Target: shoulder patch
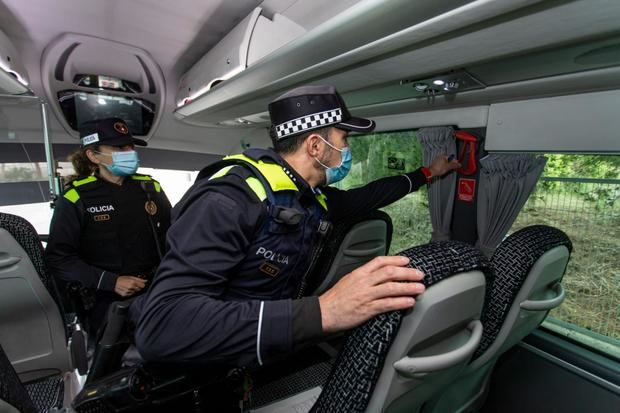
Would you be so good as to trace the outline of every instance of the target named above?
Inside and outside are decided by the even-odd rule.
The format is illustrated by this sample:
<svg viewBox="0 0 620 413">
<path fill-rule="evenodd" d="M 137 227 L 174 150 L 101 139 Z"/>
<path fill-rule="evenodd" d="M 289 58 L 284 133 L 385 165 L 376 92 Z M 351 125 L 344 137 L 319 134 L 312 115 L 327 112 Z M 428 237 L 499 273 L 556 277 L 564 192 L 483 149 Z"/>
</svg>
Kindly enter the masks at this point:
<svg viewBox="0 0 620 413">
<path fill-rule="evenodd" d="M 96 182 L 97 181 L 97 177 L 93 175 L 92 175 L 85 178 L 78 180 L 76 180 L 72 182 L 72 186 L 77 187 L 79 187 L 92 182 Z"/>
<path fill-rule="evenodd" d="M 130 177 L 134 180 L 145 181 L 152 181 L 153 179 L 150 175 L 140 174 L 135 174 Z"/>
<path fill-rule="evenodd" d="M 80 196 L 76 189 L 72 188 L 65 192 L 63 196 L 68 200 L 73 203 L 75 203 L 79 200 Z"/>
</svg>

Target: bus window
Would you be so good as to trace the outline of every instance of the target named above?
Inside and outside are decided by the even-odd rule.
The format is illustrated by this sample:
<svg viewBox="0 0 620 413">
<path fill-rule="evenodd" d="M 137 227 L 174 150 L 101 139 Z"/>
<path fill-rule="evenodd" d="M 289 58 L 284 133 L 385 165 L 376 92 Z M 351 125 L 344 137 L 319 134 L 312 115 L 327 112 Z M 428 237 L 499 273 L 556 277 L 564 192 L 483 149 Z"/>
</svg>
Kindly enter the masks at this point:
<svg viewBox="0 0 620 413">
<path fill-rule="evenodd" d="M 43 162 L 18 162 L 13 163 L 0 163 L 0 212 L 18 215 L 28 220 L 35 228 L 39 234 L 48 234 L 52 212 L 49 201 L 50 197 L 47 170 L 47 164 Z"/>
<path fill-rule="evenodd" d="M 525 226 L 543 224 L 554 226 L 564 231 L 573 242 L 573 251 L 563 282 L 567 298 L 560 307 L 552 311 L 543 325 L 551 330 L 614 356 L 620 358 L 620 257 L 618 253 L 620 249 L 620 156 L 572 155 L 548 155 L 549 159 L 542 177 L 510 231 L 515 231 Z"/>
<path fill-rule="evenodd" d="M 381 133 L 352 137 L 348 141 L 352 151 L 353 165 L 349 175 L 342 181 L 335 185 L 341 189 L 348 189 L 360 186 L 382 177 L 398 175 L 413 171 L 422 166 L 422 150 L 414 130 L 397 132 Z M 426 186 L 422 186 L 419 190 L 382 209 L 391 216 L 394 228 L 390 250 L 393 254 L 416 245 L 427 243 L 431 237 L 432 229 L 429 216 Z"/>
</svg>

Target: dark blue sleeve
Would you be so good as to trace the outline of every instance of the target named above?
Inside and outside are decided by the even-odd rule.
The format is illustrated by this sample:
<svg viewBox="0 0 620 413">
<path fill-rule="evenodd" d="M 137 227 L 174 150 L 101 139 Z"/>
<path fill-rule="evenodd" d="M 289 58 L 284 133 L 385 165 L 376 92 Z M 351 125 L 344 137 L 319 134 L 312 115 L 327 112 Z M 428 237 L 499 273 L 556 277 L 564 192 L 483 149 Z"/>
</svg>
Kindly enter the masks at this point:
<svg viewBox="0 0 620 413">
<path fill-rule="evenodd" d="M 50 227 L 49 239 L 45 251 L 45 260 L 46 266 L 54 276 L 67 282 L 78 282 L 87 288 L 113 292 L 118 275 L 91 265 L 82 260 L 79 254 L 79 249 L 82 230 L 81 200 L 73 203 L 61 196 L 56 205 Z"/>
<path fill-rule="evenodd" d="M 262 213 L 262 204 L 246 195 L 230 196 L 231 189 L 218 190 L 208 190 L 193 198 L 186 196 L 173 212 L 173 221 L 167 236 L 168 249 L 148 293 L 132 305 L 130 318 L 136 323 L 135 342 L 140 353 L 146 360 L 177 362 L 222 363 L 238 365 L 258 364 L 292 350 L 292 300 L 259 301 L 226 301 L 222 299 L 227 287 L 229 277 L 235 276 L 235 268 L 244 257 Z"/>
<path fill-rule="evenodd" d="M 369 183 L 361 187 L 343 191 L 333 187 L 321 188 L 327 197 L 329 208 L 329 216 L 334 221 L 338 221 L 351 216 L 364 215 L 372 211 L 386 206 L 402 198 L 409 193 L 417 190 L 426 183 L 426 177 L 419 168 L 416 171 L 397 176 L 382 178 Z"/>
</svg>

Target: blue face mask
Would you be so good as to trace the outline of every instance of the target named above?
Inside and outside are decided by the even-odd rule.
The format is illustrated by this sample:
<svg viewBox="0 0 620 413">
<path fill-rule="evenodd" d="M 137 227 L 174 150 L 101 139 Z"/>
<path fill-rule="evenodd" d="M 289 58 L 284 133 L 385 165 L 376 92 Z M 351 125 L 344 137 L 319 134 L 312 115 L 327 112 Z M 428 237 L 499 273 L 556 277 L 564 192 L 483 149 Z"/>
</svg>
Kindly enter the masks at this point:
<svg viewBox="0 0 620 413">
<path fill-rule="evenodd" d="M 120 151 L 118 152 L 112 152 L 112 164 L 110 165 L 104 164 L 108 170 L 108 171 L 117 176 L 126 176 L 133 175 L 137 170 L 139 166 L 139 160 L 138 155 L 136 151 Z M 99 152 L 97 153 L 103 154 Z"/>
<path fill-rule="evenodd" d="M 326 169 L 326 186 L 340 181 L 345 178 L 348 174 L 352 166 L 352 152 L 348 146 L 344 148 L 340 149 L 335 147 L 325 140 L 321 138 L 327 145 L 341 153 L 341 162 L 338 166 L 334 167 L 329 167 L 321 162 L 316 157 L 315 159 L 318 163 Z"/>
</svg>

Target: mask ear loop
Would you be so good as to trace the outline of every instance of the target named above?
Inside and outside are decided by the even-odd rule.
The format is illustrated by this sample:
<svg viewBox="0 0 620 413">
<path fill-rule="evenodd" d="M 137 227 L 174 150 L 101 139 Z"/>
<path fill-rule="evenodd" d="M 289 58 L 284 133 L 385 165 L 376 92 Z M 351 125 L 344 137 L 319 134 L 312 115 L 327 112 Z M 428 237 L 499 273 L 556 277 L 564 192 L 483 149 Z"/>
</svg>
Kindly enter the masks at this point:
<svg viewBox="0 0 620 413">
<path fill-rule="evenodd" d="M 331 144 L 326 140 L 323 137 L 319 136 L 321 140 L 327 144 L 330 147 L 339 152 L 340 152 L 341 156 L 341 161 L 339 165 L 333 167 L 329 167 L 325 165 L 315 157 L 314 159 L 322 166 L 326 169 L 338 168 L 342 166 L 344 162 L 344 158 L 342 154 L 345 148 L 340 149 L 336 147 Z"/>
<path fill-rule="evenodd" d="M 93 153 L 95 153 L 99 155 L 104 155 L 112 157 L 113 160 L 113 155 L 111 154 L 107 154 L 99 151 L 93 150 Z M 100 163 L 104 166 L 108 167 L 112 165 L 113 164 L 107 164 L 100 160 Z"/>
</svg>

